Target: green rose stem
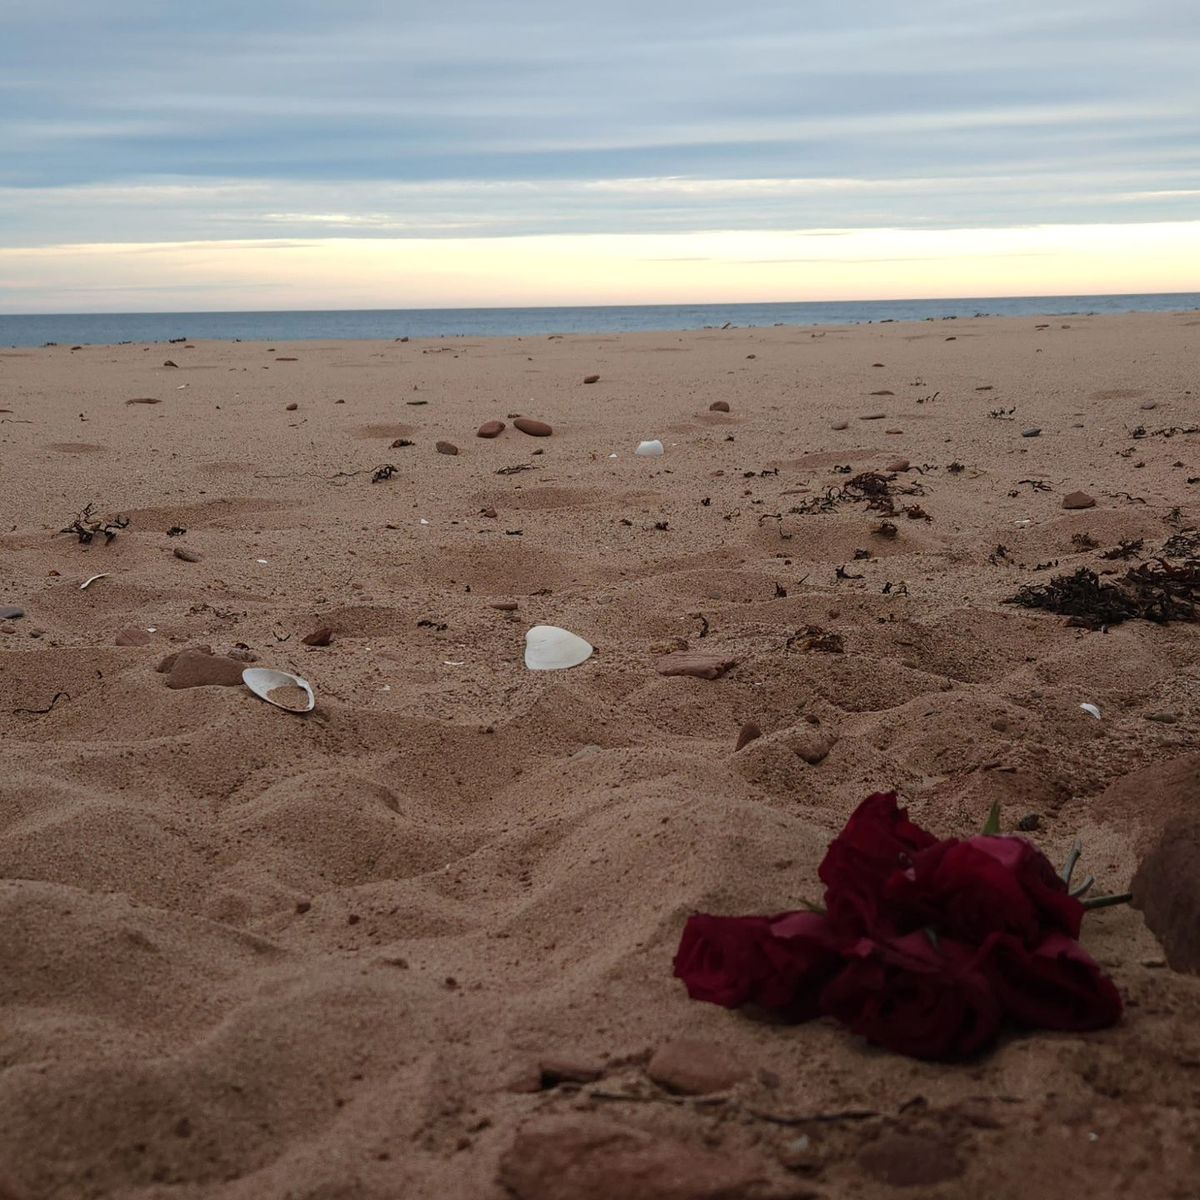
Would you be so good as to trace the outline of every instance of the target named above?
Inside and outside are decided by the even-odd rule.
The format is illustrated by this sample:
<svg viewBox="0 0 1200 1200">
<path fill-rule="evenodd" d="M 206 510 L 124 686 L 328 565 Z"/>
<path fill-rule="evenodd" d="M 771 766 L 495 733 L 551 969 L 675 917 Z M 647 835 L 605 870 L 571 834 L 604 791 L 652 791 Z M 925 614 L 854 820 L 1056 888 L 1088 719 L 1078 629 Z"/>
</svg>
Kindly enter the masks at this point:
<svg viewBox="0 0 1200 1200">
<path fill-rule="evenodd" d="M 1087 910 L 1101 909 L 1131 902 L 1133 893 L 1126 893 L 1081 899 L 1082 906 Z M 1081 840 L 1077 838 L 1069 854 L 1061 877 L 1069 889 L 1074 870 L 1082 854 L 1083 849 Z M 1082 898 L 1095 882 L 1094 876 L 1089 875 L 1081 886 L 1069 892 L 1073 897 Z"/>
<path fill-rule="evenodd" d="M 1088 910 L 1110 907 L 1131 902 L 1133 898 L 1132 893 L 1123 893 L 1086 899 L 1082 901 L 1083 907 Z"/>
</svg>

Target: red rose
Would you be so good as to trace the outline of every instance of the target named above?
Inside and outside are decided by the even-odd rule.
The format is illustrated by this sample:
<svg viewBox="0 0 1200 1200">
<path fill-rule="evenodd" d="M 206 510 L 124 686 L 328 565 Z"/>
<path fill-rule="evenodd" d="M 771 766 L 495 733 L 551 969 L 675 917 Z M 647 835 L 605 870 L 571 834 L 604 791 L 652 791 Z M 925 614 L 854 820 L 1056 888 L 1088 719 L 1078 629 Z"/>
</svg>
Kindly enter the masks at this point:
<svg viewBox="0 0 1200 1200">
<path fill-rule="evenodd" d="M 825 903 L 831 925 L 840 938 L 853 938 L 877 932 L 897 932 L 894 926 L 884 919 L 882 902 L 885 885 L 895 871 L 908 867 L 914 854 L 937 843 L 935 838 L 907 818 L 907 810 L 898 808 L 895 793 L 876 793 L 865 799 L 851 816 L 842 832 L 831 844 L 818 870 L 819 877 L 826 886 Z"/>
<path fill-rule="evenodd" d="M 1067 887 L 1046 858 L 1029 842 L 1017 837 L 979 836 L 966 841 L 946 840 L 916 853 L 910 868 L 894 874 L 886 888 L 886 903 L 894 908 L 900 927 L 929 926 L 953 938 L 978 946 L 992 933 L 1012 933 L 1031 946 L 1036 945 L 1047 931 L 1056 931 L 1077 938 L 1084 911 L 1082 904 L 1068 894 Z"/>
<path fill-rule="evenodd" d="M 1075 940 L 1058 933 L 1051 933 L 1032 951 L 1011 935 L 995 935 L 985 948 L 986 970 L 998 999 L 1012 1020 L 1029 1027 L 1068 1031 L 1088 1031 L 1110 1026 L 1118 1020 L 1123 1008 L 1121 997 L 1112 981 Z"/>
<path fill-rule="evenodd" d="M 847 966 L 826 988 L 821 999 L 822 1010 L 874 1044 L 920 1059 L 950 1060 L 966 1058 L 991 1044 L 999 1028 L 1003 1012 L 982 969 L 979 952 L 949 939 L 934 940 L 923 930 L 897 938 L 877 942 L 865 938 L 843 951 Z"/>
<path fill-rule="evenodd" d="M 810 912 L 794 912 L 777 916 L 723 917 L 697 913 L 687 920 L 674 961 L 674 974 L 684 982 L 691 998 L 733 1008 L 751 1003 L 785 1015 L 794 1020 L 806 1020 L 818 1014 L 820 992 L 841 962 L 824 916 Z"/>
</svg>

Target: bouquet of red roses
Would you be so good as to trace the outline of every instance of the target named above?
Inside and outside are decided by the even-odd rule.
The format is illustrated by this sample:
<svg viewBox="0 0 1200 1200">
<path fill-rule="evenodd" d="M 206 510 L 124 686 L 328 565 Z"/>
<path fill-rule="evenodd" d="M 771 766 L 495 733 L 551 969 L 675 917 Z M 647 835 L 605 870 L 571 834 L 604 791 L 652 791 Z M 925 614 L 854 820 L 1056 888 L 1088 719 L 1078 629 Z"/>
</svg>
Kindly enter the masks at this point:
<svg viewBox="0 0 1200 1200">
<path fill-rule="evenodd" d="M 998 834 L 999 812 L 995 807 L 981 837 L 939 840 L 910 820 L 893 793 L 876 793 L 862 802 L 828 850 L 817 872 L 825 887 L 825 906 L 769 916 L 725 917 L 700 914 L 689 917 L 673 964 L 692 998 L 735 1009 L 748 1004 L 793 1022 L 829 1015 L 871 1042 L 920 1059 L 962 1059 L 989 1047 L 1006 1021 L 1021 1027 L 1072 1031 L 1095 1030 L 1115 1023 L 1123 1010 L 1119 991 L 1077 941 L 1085 908 L 1121 902 L 1126 896 L 1081 901 L 1090 880 L 1072 894 L 1068 882 L 1080 849 L 1076 846 L 1063 878 L 1028 840 Z"/>
</svg>

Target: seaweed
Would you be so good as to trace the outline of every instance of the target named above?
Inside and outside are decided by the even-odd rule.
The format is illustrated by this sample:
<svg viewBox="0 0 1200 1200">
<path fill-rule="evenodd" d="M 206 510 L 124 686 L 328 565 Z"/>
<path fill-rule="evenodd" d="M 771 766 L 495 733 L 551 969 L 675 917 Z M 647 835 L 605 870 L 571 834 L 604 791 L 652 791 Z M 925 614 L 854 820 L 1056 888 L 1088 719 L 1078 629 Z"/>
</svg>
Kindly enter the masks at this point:
<svg viewBox="0 0 1200 1200">
<path fill-rule="evenodd" d="M 117 515 L 103 520 L 95 516 L 93 504 L 89 503 L 80 511 L 68 525 L 62 528 L 60 532 L 76 535 L 80 544 L 90 544 L 97 535 L 103 535 L 106 544 L 111 543 L 119 533 L 130 525 L 130 518 Z"/>
<path fill-rule="evenodd" d="M 1072 574 L 1060 576 L 1045 584 L 1026 584 L 1004 602 L 1069 616 L 1068 626 L 1098 630 L 1135 618 L 1162 624 L 1173 621 L 1195 622 L 1200 619 L 1197 609 L 1200 598 L 1200 561 L 1192 561 L 1178 567 L 1159 558 L 1131 567 L 1122 579 L 1114 583 L 1102 581 L 1094 571 L 1082 566 Z"/>
</svg>

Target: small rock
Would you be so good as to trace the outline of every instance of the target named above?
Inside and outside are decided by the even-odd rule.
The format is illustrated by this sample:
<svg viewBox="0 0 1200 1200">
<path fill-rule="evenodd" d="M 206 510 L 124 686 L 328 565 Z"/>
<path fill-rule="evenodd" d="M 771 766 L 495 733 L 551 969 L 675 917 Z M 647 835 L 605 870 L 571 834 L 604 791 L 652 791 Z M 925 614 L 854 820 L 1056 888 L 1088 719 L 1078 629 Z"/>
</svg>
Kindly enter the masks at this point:
<svg viewBox="0 0 1200 1200">
<path fill-rule="evenodd" d="M 1063 498 L 1062 505 L 1064 509 L 1076 510 L 1094 507 L 1096 503 L 1095 499 L 1086 493 L 1081 491 L 1076 491 L 1067 495 Z"/>
<path fill-rule="evenodd" d="M 200 562 L 202 557 L 198 552 L 180 546 L 176 546 L 173 551 L 173 555 L 178 559 L 187 562 L 193 563 Z"/>
<path fill-rule="evenodd" d="M 518 417 L 513 422 L 515 428 L 528 435 L 538 437 L 549 437 L 552 433 L 552 427 L 546 423 L 532 418 Z"/>
<path fill-rule="evenodd" d="M 1157 401 L 1145 401 L 1140 406 L 1141 411 L 1152 411 L 1157 408 Z"/>
<path fill-rule="evenodd" d="M 152 643 L 155 639 L 151 633 L 145 629 L 130 627 L 118 631 L 114 639 L 114 644 L 118 646 L 142 646 Z"/>
<path fill-rule="evenodd" d="M 1176 714 L 1169 712 L 1154 712 L 1146 715 L 1145 719 L 1156 722 L 1169 724 L 1173 724 L 1177 722 L 1178 718 Z"/>
<path fill-rule="evenodd" d="M 172 657 L 171 665 L 167 671 L 166 686 L 177 689 L 205 686 L 236 686 L 242 683 L 243 663 L 226 656 L 207 653 L 202 650 L 191 649 L 183 651 Z"/>
<path fill-rule="evenodd" d="M 888 473 L 900 473 L 910 470 L 910 463 L 908 459 L 901 458 L 894 461 L 886 468 Z"/>
<path fill-rule="evenodd" d="M 964 1165 L 950 1144 L 930 1137 L 914 1134 L 891 1133 L 882 1136 L 862 1149 L 858 1155 L 858 1163 L 865 1173 L 873 1179 L 897 1188 L 930 1187 L 942 1182 L 960 1177 L 964 1171 Z"/>
<path fill-rule="evenodd" d="M 483 423 L 477 431 L 476 437 L 489 439 L 497 437 L 503 432 L 506 427 L 504 421 L 494 420 L 490 420 Z"/>
<path fill-rule="evenodd" d="M 405 448 L 415 445 L 411 440 L 404 438 L 397 438 L 390 444 L 390 448 Z"/>
<path fill-rule="evenodd" d="M 840 431 L 848 429 L 849 423 L 845 420 L 831 423 L 831 429 L 835 431 Z"/>
<path fill-rule="evenodd" d="M 737 660 L 714 654 L 708 654 L 692 651 L 678 651 L 661 657 L 656 664 L 657 673 L 667 676 L 685 675 L 708 680 L 715 680 L 736 664 Z"/>
<path fill-rule="evenodd" d="M 499 611 L 509 612 L 518 610 L 518 603 L 514 601 L 498 601 L 490 604 L 490 607 Z"/>
<path fill-rule="evenodd" d="M 646 1068 L 649 1079 L 670 1091 L 686 1095 L 701 1095 L 728 1090 L 751 1074 L 724 1047 L 698 1039 L 679 1039 L 665 1044 L 657 1049 Z"/>
<path fill-rule="evenodd" d="M 583 1083 L 593 1082 L 603 1076 L 604 1070 L 603 1066 L 590 1062 L 585 1062 L 575 1059 L 552 1057 L 541 1060 L 540 1066 L 541 1083 L 543 1087 L 551 1087 L 564 1082 Z"/>
<path fill-rule="evenodd" d="M 458 455 L 459 451 L 457 446 L 449 441 L 440 440 L 435 443 L 435 450 L 441 454 L 454 456 Z"/>
<path fill-rule="evenodd" d="M 322 627 L 309 634 L 302 638 L 302 643 L 309 646 L 318 647 L 324 647 L 330 645 L 333 639 L 333 632 L 331 628 L 327 627 Z"/>
<path fill-rule="evenodd" d="M 14 620 L 24 617 L 25 611 L 21 608 L 17 606 L 5 606 L 0 608 L 0 620 Z"/>
<path fill-rule="evenodd" d="M 709 406 L 709 411 L 726 413 L 730 412 L 730 406 L 727 401 L 720 400 L 712 402 Z"/>
<path fill-rule="evenodd" d="M 171 360 L 165 360 L 162 366 L 169 368 L 177 368 L 178 364 Z"/>
<path fill-rule="evenodd" d="M 227 657 L 242 663 L 253 663 L 258 661 L 258 655 L 243 644 L 239 644 L 227 652 Z"/>
<path fill-rule="evenodd" d="M 735 747 L 735 752 L 742 750 L 749 743 L 762 736 L 762 730 L 756 722 L 752 721 L 747 721 L 741 728 L 739 732 Z"/>
<path fill-rule="evenodd" d="M 285 406 L 285 411 L 297 411 L 299 406 L 297 402 L 291 402 Z"/>
<path fill-rule="evenodd" d="M 495 519 L 498 515 L 497 510 L 493 507 L 490 507 L 480 510 L 480 515 L 489 519 Z"/>
<path fill-rule="evenodd" d="M 599 381 L 600 376 L 597 374 L 592 374 L 584 377 L 583 382 L 586 385 L 594 384 Z"/>
<path fill-rule="evenodd" d="M 889 428 L 885 430 L 885 434 L 892 435 L 898 435 L 904 433 L 903 429 L 899 428 Z"/>
<path fill-rule="evenodd" d="M 802 727 L 790 732 L 787 742 L 796 755 L 809 765 L 815 766 L 822 762 L 829 754 L 835 742 L 832 737 L 814 728 Z"/>
<path fill-rule="evenodd" d="M 1021 436 L 1025 438 L 1032 438 L 1040 436 L 1041 432 L 1041 427 L 1031 427 L 1022 431 Z"/>
<path fill-rule="evenodd" d="M 864 420 L 878 420 L 885 419 L 887 414 L 884 412 L 878 412 L 874 413 L 861 415 L 859 419 Z"/>
</svg>

